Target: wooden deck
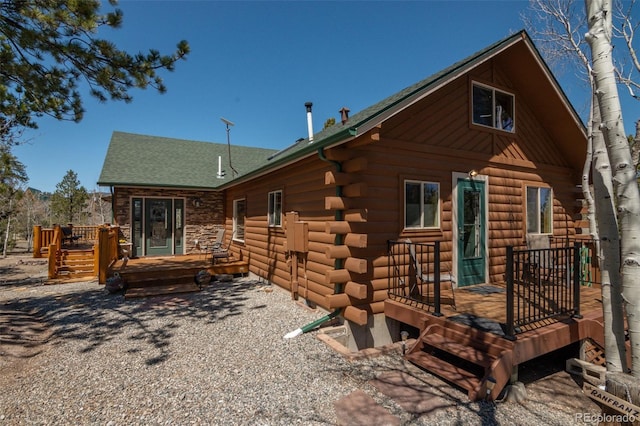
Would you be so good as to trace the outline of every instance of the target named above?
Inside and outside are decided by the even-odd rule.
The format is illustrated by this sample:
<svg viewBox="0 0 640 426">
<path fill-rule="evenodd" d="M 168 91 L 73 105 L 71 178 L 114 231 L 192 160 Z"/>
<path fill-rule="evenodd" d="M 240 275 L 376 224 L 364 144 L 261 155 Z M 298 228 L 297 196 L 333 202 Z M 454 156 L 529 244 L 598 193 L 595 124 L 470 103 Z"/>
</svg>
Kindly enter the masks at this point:
<svg viewBox="0 0 640 426">
<path fill-rule="evenodd" d="M 503 329 L 506 321 L 506 285 L 493 283 L 455 289 L 455 309 L 450 305 L 443 304 L 441 308 L 442 316 L 435 316 L 431 306 L 407 299 L 396 297 L 385 302 L 385 315 L 418 329 L 420 333 L 415 345 L 407 354 L 407 358 L 419 366 L 468 391 L 469 398 L 473 400 L 485 397 L 487 379 L 495 380 L 496 384 L 489 397 L 494 400 L 510 380 L 512 374 L 519 364 L 590 337 L 598 344 L 603 345 L 601 291 L 599 287 L 580 287 L 580 318 L 566 317 L 546 320 L 518 329 L 515 340 L 507 339 Z"/>
<path fill-rule="evenodd" d="M 249 270 L 247 261 L 230 259 L 218 260 L 213 264 L 210 256 L 190 254 L 186 255 L 121 259 L 111 266 L 108 276 L 112 276 L 117 272 L 124 278 L 127 284 L 127 290 L 125 294 L 127 298 L 198 291 L 200 287 L 195 283 L 195 275 L 202 270 L 208 271 L 212 276 L 221 275 L 245 275 Z"/>
<path fill-rule="evenodd" d="M 500 323 L 506 323 L 506 283 L 494 283 L 492 284 L 481 284 L 473 286 L 463 287 L 455 289 L 455 297 L 456 309 L 454 310 L 452 306 L 447 304 L 442 304 L 442 312 L 445 317 L 452 317 L 464 313 L 493 320 Z M 602 308 L 601 297 L 601 290 L 599 286 L 597 287 L 581 287 L 581 299 L 580 310 L 583 315 L 588 312 L 595 311 L 601 312 Z M 443 290 L 443 296 L 448 296 L 447 292 Z"/>
<path fill-rule="evenodd" d="M 216 265 L 212 264 L 210 256 L 208 257 L 204 254 L 196 254 L 132 258 L 127 260 L 121 259 L 116 262 L 110 269 L 114 272 L 140 272 L 156 270 L 178 269 L 183 268 L 191 269 L 196 268 L 203 269 L 207 269 L 213 274 L 225 274 L 246 273 L 249 271 L 242 268 L 248 265 L 246 261 L 230 259 L 229 261 L 221 260 L 216 261 Z"/>
</svg>

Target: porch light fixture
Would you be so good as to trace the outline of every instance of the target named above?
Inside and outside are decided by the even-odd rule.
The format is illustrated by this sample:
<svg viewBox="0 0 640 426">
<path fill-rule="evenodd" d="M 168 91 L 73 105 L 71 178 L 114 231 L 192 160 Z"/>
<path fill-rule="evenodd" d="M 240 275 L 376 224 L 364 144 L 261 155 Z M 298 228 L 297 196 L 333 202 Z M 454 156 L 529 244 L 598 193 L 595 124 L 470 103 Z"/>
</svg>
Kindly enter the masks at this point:
<svg viewBox="0 0 640 426">
<path fill-rule="evenodd" d="M 200 207 L 201 203 L 201 199 L 199 198 L 194 198 L 192 202 L 193 206 L 197 208 Z"/>
<path fill-rule="evenodd" d="M 471 169 L 473 170 L 470 170 L 468 174 L 471 179 L 475 178 L 478 174 L 478 173 L 475 169 Z"/>
</svg>

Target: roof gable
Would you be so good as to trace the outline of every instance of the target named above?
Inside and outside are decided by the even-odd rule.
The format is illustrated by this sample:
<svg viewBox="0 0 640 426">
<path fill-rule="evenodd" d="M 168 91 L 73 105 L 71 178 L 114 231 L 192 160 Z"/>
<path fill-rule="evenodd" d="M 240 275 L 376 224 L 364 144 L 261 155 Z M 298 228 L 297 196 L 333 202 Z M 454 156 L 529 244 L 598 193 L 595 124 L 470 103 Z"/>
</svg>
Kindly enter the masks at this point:
<svg viewBox="0 0 640 426">
<path fill-rule="evenodd" d="M 337 123 L 315 134 L 312 141 L 304 139 L 276 153 L 252 172 L 243 177 L 247 178 L 262 174 L 313 154 L 320 149 L 345 143 L 368 131 L 451 81 L 472 70 L 479 65 L 491 59 L 501 57 L 505 63 L 517 56 L 519 61 L 526 57 L 529 68 L 529 74 L 536 73 L 538 80 L 550 85 L 557 95 L 553 101 L 558 105 L 555 111 L 562 110 L 562 116 L 546 114 L 549 109 L 542 104 L 550 102 L 546 95 L 542 96 L 536 87 L 530 87 L 527 95 L 536 100 L 533 102 L 544 116 L 542 121 L 550 126 L 552 131 L 558 132 L 556 140 L 567 141 L 568 146 L 561 149 L 564 155 L 571 157 L 570 162 L 580 168 L 583 161 L 574 143 L 575 137 L 569 138 L 567 134 L 584 136 L 584 126 L 565 94 L 533 44 L 526 31 L 522 30 L 402 90 L 351 116 L 346 123 Z M 509 69 L 514 73 L 520 64 L 514 62 Z M 561 125 L 557 125 L 559 120 L 563 120 Z"/>
</svg>

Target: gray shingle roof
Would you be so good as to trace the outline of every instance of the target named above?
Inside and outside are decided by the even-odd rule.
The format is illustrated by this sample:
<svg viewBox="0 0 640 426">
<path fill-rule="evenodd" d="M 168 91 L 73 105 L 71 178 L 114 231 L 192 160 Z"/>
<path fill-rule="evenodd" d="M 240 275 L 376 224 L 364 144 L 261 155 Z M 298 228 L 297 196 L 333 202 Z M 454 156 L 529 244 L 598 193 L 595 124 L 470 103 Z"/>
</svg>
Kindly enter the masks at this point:
<svg viewBox="0 0 640 426">
<path fill-rule="evenodd" d="M 194 188 L 215 188 L 231 181 L 232 171 L 229 165 L 229 149 L 227 144 L 211 143 L 136 134 L 115 131 L 112 136 L 99 179 L 98 184 L 104 186 L 148 186 Z M 232 166 L 238 173 L 236 177 L 244 175 L 262 164 L 275 150 L 232 145 L 231 150 Z M 219 156 L 222 156 L 222 169 L 226 171 L 226 176 L 222 179 L 217 178 Z"/>
</svg>

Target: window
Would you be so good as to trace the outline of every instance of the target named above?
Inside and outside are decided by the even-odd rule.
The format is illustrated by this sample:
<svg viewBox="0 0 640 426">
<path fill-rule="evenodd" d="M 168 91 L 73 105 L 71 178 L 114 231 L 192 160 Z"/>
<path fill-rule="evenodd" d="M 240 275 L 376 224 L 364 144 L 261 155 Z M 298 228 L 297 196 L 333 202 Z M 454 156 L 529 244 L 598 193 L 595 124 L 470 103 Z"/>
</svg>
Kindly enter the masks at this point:
<svg viewBox="0 0 640 426">
<path fill-rule="evenodd" d="M 440 226 L 439 219 L 439 184 L 431 182 L 411 181 L 405 181 L 405 228 L 437 228 Z"/>
<path fill-rule="evenodd" d="M 274 227 L 278 227 L 282 226 L 282 191 L 274 191 L 268 193 L 268 226 Z"/>
<path fill-rule="evenodd" d="M 514 132 L 514 95 L 474 83 L 473 88 L 472 112 L 474 124 L 490 127 L 510 132 Z"/>
<path fill-rule="evenodd" d="M 553 231 L 553 200 L 551 188 L 545 187 L 531 187 L 526 187 L 526 221 L 527 227 L 526 232 L 536 234 L 551 234 Z"/>
<path fill-rule="evenodd" d="M 233 238 L 240 241 L 244 241 L 245 235 L 245 227 L 246 205 L 246 199 L 238 199 L 233 201 L 233 232 L 234 236 Z"/>
</svg>

